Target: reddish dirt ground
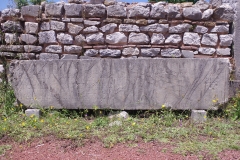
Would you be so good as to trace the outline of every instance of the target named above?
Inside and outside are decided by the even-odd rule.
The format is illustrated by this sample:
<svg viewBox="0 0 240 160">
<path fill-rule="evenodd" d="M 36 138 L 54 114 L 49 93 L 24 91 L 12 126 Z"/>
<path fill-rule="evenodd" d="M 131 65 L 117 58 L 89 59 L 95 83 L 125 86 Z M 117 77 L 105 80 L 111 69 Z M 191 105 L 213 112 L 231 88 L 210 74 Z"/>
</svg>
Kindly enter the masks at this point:
<svg viewBox="0 0 240 160">
<path fill-rule="evenodd" d="M 13 142 L 0 142 L 2 144 L 12 144 L 12 150 L 7 151 L 5 155 L 0 156 L 0 160 L 10 160 L 8 159 L 17 160 L 194 160 L 198 159 L 198 155 L 189 155 L 185 156 L 171 152 L 173 147 L 169 145 L 156 142 L 150 142 L 146 143 L 142 142 L 131 144 L 118 144 L 111 148 L 105 148 L 102 143 L 98 141 L 94 142 L 90 141 L 83 146 L 78 147 L 75 143 L 69 140 L 60 140 L 53 137 L 44 137 L 46 138 L 37 139 L 31 142 L 21 144 Z M 240 151 L 223 151 L 218 155 L 218 159 L 223 160 L 240 160 Z M 203 159 L 212 159 L 214 158 L 206 154 L 202 153 Z"/>
</svg>

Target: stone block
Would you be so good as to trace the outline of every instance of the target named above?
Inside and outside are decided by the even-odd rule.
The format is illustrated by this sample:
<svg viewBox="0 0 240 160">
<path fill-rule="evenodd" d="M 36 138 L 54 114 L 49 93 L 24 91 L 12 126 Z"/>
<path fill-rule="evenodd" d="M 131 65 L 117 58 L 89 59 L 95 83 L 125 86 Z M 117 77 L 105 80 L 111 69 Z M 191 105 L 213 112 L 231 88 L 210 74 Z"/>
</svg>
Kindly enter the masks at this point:
<svg viewBox="0 0 240 160">
<path fill-rule="evenodd" d="M 82 51 L 82 47 L 80 46 L 74 45 L 70 45 L 72 46 L 64 46 L 64 52 L 70 54 L 80 54 Z"/>
<path fill-rule="evenodd" d="M 122 32 L 140 32 L 139 27 L 140 26 L 129 24 L 120 24 L 119 27 L 119 31 Z"/>
<path fill-rule="evenodd" d="M 100 31 L 99 33 L 93 34 L 89 34 L 86 36 L 86 40 L 87 44 L 104 44 L 104 38 L 102 33 Z"/>
<path fill-rule="evenodd" d="M 129 38 L 128 43 L 133 44 L 149 44 L 150 41 L 149 36 L 143 33 L 136 33 L 132 32 L 129 34 Z"/>
<path fill-rule="evenodd" d="M 77 4 L 65 3 L 64 6 L 65 11 L 65 15 L 68 17 L 75 17 L 73 16 L 81 17 L 82 15 L 83 9 L 82 4 Z"/>
<path fill-rule="evenodd" d="M 20 38 L 21 40 L 22 41 L 26 43 L 27 44 L 31 44 L 29 45 L 36 43 L 37 41 L 37 37 L 30 34 L 21 34 Z"/>
<path fill-rule="evenodd" d="M 111 5 L 107 7 L 107 16 L 110 17 L 125 18 L 127 16 L 127 12 L 125 7 L 121 5 Z"/>
<path fill-rule="evenodd" d="M 84 20 L 84 23 L 85 27 L 88 26 L 96 26 L 100 24 L 102 22 L 98 21 Z"/>
<path fill-rule="evenodd" d="M 194 51 L 188 50 L 181 50 L 182 54 L 183 57 L 186 58 L 194 58 Z"/>
<path fill-rule="evenodd" d="M 203 34 L 208 32 L 208 28 L 203 26 L 197 25 L 194 30 L 194 32 Z"/>
<path fill-rule="evenodd" d="M 182 42 L 182 37 L 180 35 L 176 34 L 172 34 L 168 36 L 165 41 L 166 44 L 180 44 L 178 43 Z"/>
<path fill-rule="evenodd" d="M 195 7 L 203 11 L 208 9 L 210 6 L 210 4 L 204 0 L 200 0 L 198 1 L 192 6 Z"/>
<path fill-rule="evenodd" d="M 151 39 L 151 44 L 164 44 L 165 40 L 165 38 L 163 34 L 159 33 L 153 33 Z"/>
<path fill-rule="evenodd" d="M 140 4 L 138 4 L 134 6 L 130 8 L 129 7 L 128 14 L 129 18 L 148 18 L 150 14 L 150 7 L 147 6 L 147 7 L 139 5 Z"/>
<path fill-rule="evenodd" d="M 92 18 L 99 17 L 105 17 L 106 13 L 106 9 L 105 5 L 101 4 L 87 4 L 83 7 L 86 7 L 83 9 L 85 9 L 84 11 L 85 17 L 89 18 L 90 17 L 94 17 Z"/>
<path fill-rule="evenodd" d="M 207 118 L 207 112 L 204 110 L 192 110 L 191 113 L 191 120 L 196 123 L 202 123 L 206 122 Z"/>
<path fill-rule="evenodd" d="M 63 4 L 61 3 L 49 3 L 45 4 L 45 12 L 46 16 L 55 16 L 59 17 L 62 16 L 63 10 Z"/>
<path fill-rule="evenodd" d="M 86 43 L 86 39 L 84 35 L 80 34 L 76 36 L 75 39 L 75 43 L 79 45 L 82 45 Z M 89 40 L 90 42 L 90 39 Z"/>
<path fill-rule="evenodd" d="M 53 106 L 57 109 L 63 108 L 70 109 L 91 109 L 95 104 L 101 109 L 140 110 L 161 109 L 162 104 L 166 104 L 173 109 L 178 109 L 185 110 L 189 109 L 194 110 L 210 110 L 215 108 L 212 103 L 213 99 L 218 98 L 219 104 L 227 102 L 229 93 L 229 67 L 230 63 L 228 58 L 205 59 L 173 58 L 161 58 L 155 59 L 149 58 L 133 59 L 102 59 L 97 58 L 93 59 L 64 60 L 40 61 L 42 60 L 34 61 L 29 60 L 23 61 L 15 61 L 10 64 L 10 81 L 17 99 L 26 106 L 36 106 L 46 108 Z"/>
<path fill-rule="evenodd" d="M 45 48 L 45 52 L 52 53 L 62 53 L 62 46 L 58 45 L 50 45 Z"/>
<path fill-rule="evenodd" d="M 49 31 L 50 29 L 50 23 L 48 22 L 42 22 L 40 26 L 40 30 L 43 31 Z"/>
<path fill-rule="evenodd" d="M 37 34 L 38 32 L 38 23 L 29 22 L 25 22 L 25 32 L 31 34 Z"/>
<path fill-rule="evenodd" d="M 159 55 L 160 53 L 160 48 L 142 48 L 141 51 L 141 56 L 146 57 L 155 57 Z"/>
<path fill-rule="evenodd" d="M 0 47 L 0 51 L 5 52 L 24 52 L 24 46 L 22 45 L 1 45 Z"/>
<path fill-rule="evenodd" d="M 114 32 L 114 33 L 106 35 L 106 39 L 105 42 L 109 44 L 126 44 L 127 42 L 127 37 L 124 33 L 120 32 Z"/>
<path fill-rule="evenodd" d="M 116 57 L 120 57 L 121 55 L 121 50 L 111 49 L 100 49 L 99 52 L 100 56 L 103 57 L 112 57 L 112 58 Z"/>
<path fill-rule="evenodd" d="M 135 56 L 139 55 L 139 49 L 137 48 L 127 47 L 129 48 L 124 48 L 122 52 L 123 55 L 125 56 L 129 56 L 130 55 Z"/>
<path fill-rule="evenodd" d="M 199 46 L 200 44 L 200 35 L 199 37 L 198 33 L 185 32 L 183 38 L 183 43 L 186 45 L 194 45 Z"/>
<path fill-rule="evenodd" d="M 95 33 L 99 31 L 98 27 L 94 26 L 89 26 L 91 27 L 85 27 L 87 28 L 83 29 L 83 33 L 86 33 L 84 34 L 89 33 Z"/>
<path fill-rule="evenodd" d="M 213 9 L 209 9 L 205 10 L 202 14 L 202 20 L 208 20 L 212 17 L 213 13 Z"/>
<path fill-rule="evenodd" d="M 27 53 L 31 53 L 32 52 L 37 53 L 42 51 L 42 46 L 28 45 L 24 45 L 24 51 Z"/>
<path fill-rule="evenodd" d="M 43 9 L 39 6 L 41 5 L 29 5 L 21 7 L 21 12 L 22 16 L 37 17 L 41 17 L 41 12 L 42 14 L 41 9 Z"/>
<path fill-rule="evenodd" d="M 202 44 L 209 46 L 216 46 L 218 41 L 218 35 L 216 34 L 211 34 L 205 33 L 202 38 L 201 43 Z"/>
<path fill-rule="evenodd" d="M 59 59 L 59 55 L 58 54 L 48 53 L 40 53 L 39 58 L 39 60 L 48 60 L 46 61 L 53 60 L 58 60 Z M 51 106 L 50 104 L 49 106 Z"/>
<path fill-rule="evenodd" d="M 216 49 L 216 51 L 217 55 L 222 56 L 230 56 L 231 54 L 231 49 L 229 48 L 220 48 Z"/>
<path fill-rule="evenodd" d="M 32 116 L 37 117 L 35 118 L 40 118 L 41 114 L 41 113 L 40 109 L 28 109 L 26 110 L 25 111 L 25 115 L 29 117 Z"/>
<path fill-rule="evenodd" d="M 183 16 L 188 19 L 193 20 L 195 21 L 203 19 L 202 18 L 202 13 L 200 9 L 195 7 L 186 7 L 188 8 L 183 8 Z"/>
<path fill-rule="evenodd" d="M 224 4 L 218 7 L 214 10 L 213 17 L 218 20 L 224 20 L 229 22 L 233 22 L 234 18 L 234 13 L 235 15 L 234 9 L 228 4 Z"/>
<path fill-rule="evenodd" d="M 18 42 L 18 38 L 17 34 L 13 33 L 5 33 L 5 40 L 6 44 L 14 44 Z"/>
<path fill-rule="evenodd" d="M 222 35 L 218 36 L 220 37 L 220 46 L 231 46 L 231 45 L 233 41 L 233 35 L 229 34 L 227 35 Z"/>
<path fill-rule="evenodd" d="M 84 28 L 83 24 L 77 24 L 77 25 L 70 23 L 67 24 L 68 30 L 68 32 L 71 34 L 75 35 L 79 34 L 82 29 Z"/>
<path fill-rule="evenodd" d="M 113 23 L 108 23 L 110 24 L 107 24 L 101 27 L 100 30 L 105 33 L 113 33 L 116 28 L 117 28 L 117 24 Z"/>
<path fill-rule="evenodd" d="M 182 18 L 182 14 L 181 11 L 182 9 L 180 4 L 169 4 L 168 7 L 168 18 L 171 19 L 178 19 Z"/>
<path fill-rule="evenodd" d="M 175 26 L 169 27 L 169 33 L 180 33 L 189 32 L 189 30 L 192 26 L 192 25 L 185 23 L 181 24 L 179 24 Z"/>
<path fill-rule="evenodd" d="M 6 32 L 14 32 L 12 33 L 18 32 L 22 32 L 23 30 L 23 29 L 19 21 L 11 21 L 9 20 L 3 23 L 1 23 L 1 27 L 3 31 L 4 30 Z"/>
<path fill-rule="evenodd" d="M 70 18 L 71 22 L 75 22 L 79 23 L 83 22 L 83 18 L 71 18 L 71 20 Z"/>
<path fill-rule="evenodd" d="M 17 53 L 17 57 L 21 60 L 31 60 L 36 59 L 36 57 L 35 53 Z"/>
<path fill-rule="evenodd" d="M 98 50 L 94 49 L 87 49 L 85 53 L 84 52 L 84 56 L 89 56 L 90 57 L 97 56 L 99 52 Z"/>
<path fill-rule="evenodd" d="M 11 18 L 9 19 L 14 18 L 21 16 L 20 15 L 20 10 L 19 9 L 7 8 L 9 9 L 5 9 L 1 11 L 1 17 L 4 19 L 6 19 Z"/>
<path fill-rule="evenodd" d="M 214 48 L 204 47 L 200 47 L 198 51 L 202 54 L 209 55 L 213 55 L 216 51 L 216 49 Z"/>
<path fill-rule="evenodd" d="M 55 21 L 51 20 L 50 22 L 50 26 L 51 30 L 60 31 L 65 31 L 65 23 L 63 22 Z"/>
<path fill-rule="evenodd" d="M 59 42 L 62 44 L 73 44 L 73 36 L 72 36 L 68 34 L 62 33 L 58 33 L 57 36 L 58 43 Z"/>
<path fill-rule="evenodd" d="M 229 25 L 218 25 L 214 27 L 211 31 L 211 32 L 220 33 L 229 33 Z"/>
<path fill-rule="evenodd" d="M 169 24 L 153 24 L 146 26 L 142 26 L 140 27 L 140 31 L 147 32 L 159 32 L 163 33 L 168 32 L 169 28 Z"/>
<path fill-rule="evenodd" d="M 152 10 L 151 8 L 150 16 L 151 18 L 162 19 L 167 19 L 167 15 L 168 13 L 167 9 L 164 4 L 163 5 L 160 1 L 160 3 L 156 3 L 152 5 Z"/>
<path fill-rule="evenodd" d="M 164 57 L 173 58 L 177 58 L 181 57 L 181 51 L 178 49 L 170 48 L 166 48 L 168 49 L 162 49 L 161 52 L 161 56 Z"/>
<path fill-rule="evenodd" d="M 40 32 L 38 33 L 39 39 L 39 44 L 42 44 L 55 43 L 57 42 L 56 39 L 55 31 L 43 31 L 45 32 Z"/>
</svg>

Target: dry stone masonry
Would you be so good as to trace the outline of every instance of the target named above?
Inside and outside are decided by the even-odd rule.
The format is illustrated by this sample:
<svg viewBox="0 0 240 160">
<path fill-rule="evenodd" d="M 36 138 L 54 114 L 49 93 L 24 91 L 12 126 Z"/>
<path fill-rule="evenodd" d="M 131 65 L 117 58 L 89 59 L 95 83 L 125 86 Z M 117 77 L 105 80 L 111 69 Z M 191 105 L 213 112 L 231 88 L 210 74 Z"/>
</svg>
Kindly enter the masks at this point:
<svg viewBox="0 0 240 160">
<path fill-rule="evenodd" d="M 17 9 L 6 9 L 1 12 L 1 44 L 0 48 L 1 54 L 15 58 L 38 59 L 42 60 L 49 59 L 66 59 L 66 57 L 75 59 L 91 57 L 96 58 L 119 58 L 160 57 L 177 58 L 226 57 L 231 57 L 231 47 L 233 39 L 231 32 L 231 25 L 234 19 L 234 10 L 229 4 L 223 3 L 220 5 L 210 4 L 202 0 L 194 4 L 188 2 L 179 4 L 174 4 L 163 2 L 153 3 L 138 3 L 130 4 L 122 2 L 110 1 L 102 1 L 96 0 L 85 3 L 80 0 L 69 0 L 69 3 L 57 2 L 59 3 L 43 3 L 43 5 L 34 5 L 24 6 L 21 10 Z"/>
</svg>

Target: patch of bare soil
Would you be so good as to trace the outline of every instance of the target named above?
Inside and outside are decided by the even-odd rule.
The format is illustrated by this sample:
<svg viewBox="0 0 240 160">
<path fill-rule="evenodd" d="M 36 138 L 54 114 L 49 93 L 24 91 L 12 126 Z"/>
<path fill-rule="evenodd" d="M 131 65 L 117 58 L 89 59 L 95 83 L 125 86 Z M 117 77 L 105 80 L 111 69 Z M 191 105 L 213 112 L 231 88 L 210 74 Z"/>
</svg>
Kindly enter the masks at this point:
<svg viewBox="0 0 240 160">
<path fill-rule="evenodd" d="M 173 146 L 156 142 L 149 142 L 147 143 L 141 142 L 130 144 L 118 144 L 111 148 L 105 148 L 102 143 L 98 141 L 92 142 L 90 141 L 83 146 L 79 146 L 75 143 L 70 140 L 60 140 L 53 137 L 44 137 L 46 138 L 37 139 L 31 142 L 22 144 L 16 143 L 15 142 L 7 143 L 12 145 L 12 149 L 6 152 L 6 154 L 1 156 L 0 159 L 5 160 L 10 160 L 8 159 L 17 160 L 184 160 L 182 159 L 193 160 L 198 159 L 198 156 L 194 155 L 189 155 L 185 156 L 178 154 L 172 152 Z M 225 151 L 219 154 L 219 159 L 224 160 L 238 160 L 240 157 L 240 151 Z M 203 159 L 211 159 L 209 156 L 203 157 Z"/>
</svg>

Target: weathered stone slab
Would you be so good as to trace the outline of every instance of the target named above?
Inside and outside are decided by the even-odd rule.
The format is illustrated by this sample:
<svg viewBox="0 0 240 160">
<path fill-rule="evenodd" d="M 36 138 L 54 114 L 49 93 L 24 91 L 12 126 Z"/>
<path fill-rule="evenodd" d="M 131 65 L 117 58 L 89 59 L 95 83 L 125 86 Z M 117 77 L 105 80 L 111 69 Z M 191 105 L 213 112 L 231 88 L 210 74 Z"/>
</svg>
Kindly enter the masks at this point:
<svg viewBox="0 0 240 160">
<path fill-rule="evenodd" d="M 127 110 L 142 109 L 160 109 L 163 104 L 174 109 L 215 109 L 212 100 L 217 98 L 219 103 L 228 101 L 229 83 L 229 60 L 224 58 L 212 59 L 149 59 L 143 58 L 141 59 L 91 59 L 39 61 L 14 61 L 10 66 L 10 80 L 17 98 L 20 102 L 27 106 L 35 108 L 41 107 L 46 108 L 52 106 L 57 109 L 61 108 L 74 109 L 91 109 L 95 106 L 102 108 Z"/>
<path fill-rule="evenodd" d="M 42 16 L 41 15 L 41 10 L 40 5 L 27 5 L 29 6 L 25 6 L 21 7 L 21 12 L 22 16 L 38 17 Z"/>
<path fill-rule="evenodd" d="M 25 22 L 25 29 L 26 33 L 35 34 L 39 33 L 38 32 L 38 23 L 29 22 Z"/>
<path fill-rule="evenodd" d="M 72 4 L 66 3 L 65 5 L 64 3 L 65 15 L 69 17 L 76 16 L 80 17 L 82 16 L 83 8 L 81 4 Z"/>
<path fill-rule="evenodd" d="M 63 11 L 63 4 L 61 3 L 49 3 L 45 5 L 45 14 L 48 16 L 61 16 Z"/>
<path fill-rule="evenodd" d="M 98 17 L 104 17 L 106 14 L 106 7 L 102 4 L 86 4 L 85 7 L 84 13 L 86 17 L 95 17 L 93 18 Z"/>
</svg>

